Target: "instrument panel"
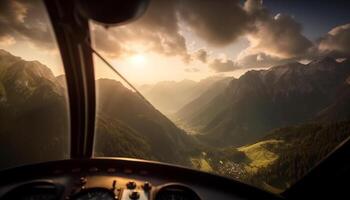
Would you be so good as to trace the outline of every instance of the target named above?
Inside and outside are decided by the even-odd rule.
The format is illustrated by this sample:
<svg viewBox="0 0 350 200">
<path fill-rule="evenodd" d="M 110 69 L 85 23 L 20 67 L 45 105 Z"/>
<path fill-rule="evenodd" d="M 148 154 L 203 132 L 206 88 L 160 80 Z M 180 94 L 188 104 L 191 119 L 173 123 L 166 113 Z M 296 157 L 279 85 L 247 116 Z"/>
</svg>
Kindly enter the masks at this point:
<svg viewBox="0 0 350 200">
<path fill-rule="evenodd" d="M 39 181 L 35 181 L 35 182 L 24 184 L 17 187 L 16 187 L 5 194 L 1 199 L 10 200 L 41 200 L 55 200 L 59 199 L 60 196 L 62 191 L 60 187 L 57 186 L 51 182 Z"/>
<path fill-rule="evenodd" d="M 119 198 L 117 197 L 116 197 L 114 192 L 105 188 L 93 188 L 85 190 L 84 190 L 80 192 L 76 195 L 68 199 L 77 200 L 92 200 L 96 199 L 103 200 L 114 200 Z"/>
<path fill-rule="evenodd" d="M 280 197 L 260 190 L 236 181 L 222 177 L 181 167 L 145 161 L 124 159 L 91 159 L 89 160 L 74 160 L 58 161 L 29 166 L 26 166 L 0 172 L 0 200 L 205 200 L 218 199 L 222 200 L 229 199 L 281 199 Z"/>
<path fill-rule="evenodd" d="M 40 181 L 36 181 L 18 186 L 6 193 L 1 199 L 8 200 L 57 200 L 61 199 L 70 200 L 146 200 L 150 199 L 161 200 L 200 200 L 199 196 L 189 187 L 181 184 L 169 184 L 154 188 L 152 186 L 150 182 L 145 182 L 138 186 L 136 182 L 132 181 L 127 182 L 124 186 L 117 187 L 117 180 L 113 180 L 111 187 L 86 187 L 87 181 L 86 177 L 81 177 L 80 180 L 79 188 L 71 191 L 69 195 L 63 196 L 63 186 L 55 184 L 51 182 Z"/>
</svg>

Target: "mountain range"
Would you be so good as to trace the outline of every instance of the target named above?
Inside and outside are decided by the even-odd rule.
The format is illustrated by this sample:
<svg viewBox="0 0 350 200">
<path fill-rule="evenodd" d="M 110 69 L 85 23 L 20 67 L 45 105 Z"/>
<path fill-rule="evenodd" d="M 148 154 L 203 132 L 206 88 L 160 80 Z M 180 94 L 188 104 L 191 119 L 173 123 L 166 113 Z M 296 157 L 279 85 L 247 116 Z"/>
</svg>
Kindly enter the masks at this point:
<svg viewBox="0 0 350 200">
<path fill-rule="evenodd" d="M 197 103 L 204 97 L 199 97 L 188 105 L 194 104 L 199 105 L 200 108 L 192 106 L 186 106 L 176 115 L 186 127 L 192 127 L 198 134 L 198 138 L 207 143 L 214 146 L 239 146 L 251 143 L 264 136 L 264 133 L 272 129 L 311 121 L 335 121 L 348 119 L 350 111 L 349 109 L 349 93 L 350 61 L 346 60 L 342 62 L 338 62 L 332 58 L 326 57 L 314 61 L 306 65 L 298 63 L 291 63 L 284 65 L 273 67 L 267 70 L 252 70 L 243 75 L 238 79 L 233 79 L 226 88 L 209 102 Z"/>
<path fill-rule="evenodd" d="M 26 61 L 1 49 L 0 54 L 0 123 L 1 131 L 0 150 L 2 158 L 1 166 L 12 166 L 20 164 L 65 158 L 69 157 L 69 117 L 65 79 L 64 75 L 55 77 L 49 68 L 37 61 Z M 117 156 L 139 158 L 175 163 L 185 165 L 190 165 L 188 153 L 195 150 L 198 145 L 196 139 L 188 135 L 168 119 L 164 115 L 133 92 L 125 87 L 119 81 L 108 79 L 100 79 L 96 81 L 97 87 L 97 106 L 96 129 L 95 154 L 101 156 Z"/>
<path fill-rule="evenodd" d="M 350 60 L 339 62 L 329 57 L 325 57 L 306 64 L 294 63 L 273 67 L 267 70 L 252 70 L 237 78 L 212 78 L 198 82 L 189 81 L 177 82 L 164 82 L 151 86 L 142 86 L 146 96 L 152 97 L 160 103 L 154 106 L 116 80 L 108 79 L 96 79 L 97 95 L 97 108 L 94 156 L 112 156 L 140 158 L 178 164 L 235 178 L 275 192 L 285 189 L 302 177 L 316 164 L 342 141 L 349 137 L 350 123 Z M 67 158 L 69 157 L 69 112 L 67 104 L 67 91 L 64 75 L 55 77 L 49 68 L 37 61 L 26 61 L 0 49 L 0 149 L 1 155 L 0 168 L 15 166 L 21 164 Z M 172 111 L 174 123 L 163 114 L 162 110 Z"/>
</svg>

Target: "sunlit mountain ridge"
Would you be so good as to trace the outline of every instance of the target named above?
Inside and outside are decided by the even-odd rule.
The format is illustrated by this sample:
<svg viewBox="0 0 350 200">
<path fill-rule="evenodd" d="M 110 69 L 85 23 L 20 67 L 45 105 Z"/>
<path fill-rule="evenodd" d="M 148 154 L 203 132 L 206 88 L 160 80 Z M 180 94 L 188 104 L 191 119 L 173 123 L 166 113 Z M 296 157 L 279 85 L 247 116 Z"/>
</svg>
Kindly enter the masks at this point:
<svg viewBox="0 0 350 200">
<path fill-rule="evenodd" d="M 342 62 L 338 62 L 329 56 L 305 65 L 298 63 L 291 63 L 284 65 L 273 67 L 267 70 L 253 70 L 246 73 L 238 79 L 233 79 L 227 88 L 215 97 L 208 103 L 204 104 L 200 109 L 196 108 L 197 112 L 193 112 L 190 107 L 183 112 L 177 114 L 186 127 L 193 127 L 201 140 L 215 146 L 222 146 L 229 145 L 239 146 L 253 142 L 262 137 L 263 133 L 275 128 L 312 121 L 323 118 L 329 121 L 346 120 L 349 116 L 349 109 L 344 109 L 350 106 L 347 100 L 349 97 L 349 85 L 346 80 L 350 75 L 350 61 L 346 60 Z M 343 117 L 338 117 L 334 116 L 334 120 L 330 115 L 331 109 L 333 113 L 338 113 L 334 109 L 339 109 Z"/>
</svg>

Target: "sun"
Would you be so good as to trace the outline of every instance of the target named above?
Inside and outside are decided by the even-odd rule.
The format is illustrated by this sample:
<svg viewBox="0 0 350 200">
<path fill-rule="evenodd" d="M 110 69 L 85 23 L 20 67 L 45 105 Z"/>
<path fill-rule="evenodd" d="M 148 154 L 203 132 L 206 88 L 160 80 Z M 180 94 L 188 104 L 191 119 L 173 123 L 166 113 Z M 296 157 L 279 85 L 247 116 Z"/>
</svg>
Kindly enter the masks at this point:
<svg viewBox="0 0 350 200">
<path fill-rule="evenodd" d="M 133 64 L 137 64 L 140 65 L 145 64 L 146 59 L 144 55 L 138 54 L 133 56 L 130 58 L 130 60 Z"/>
</svg>

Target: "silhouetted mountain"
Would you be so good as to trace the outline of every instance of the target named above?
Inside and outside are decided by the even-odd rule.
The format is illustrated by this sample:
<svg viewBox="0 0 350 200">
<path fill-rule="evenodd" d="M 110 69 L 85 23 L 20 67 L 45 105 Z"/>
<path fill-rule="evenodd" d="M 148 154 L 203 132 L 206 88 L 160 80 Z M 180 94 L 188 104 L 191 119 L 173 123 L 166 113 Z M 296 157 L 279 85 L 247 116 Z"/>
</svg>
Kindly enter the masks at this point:
<svg viewBox="0 0 350 200">
<path fill-rule="evenodd" d="M 5 51 L 0 51 L 0 116 L 1 136 L 0 149 L 3 162 L 0 166 L 11 166 L 28 162 L 43 161 L 68 157 L 68 141 L 69 128 L 68 113 L 66 97 L 65 75 L 55 77 L 49 68 L 36 61 L 25 61 L 18 57 L 13 56 Z M 98 111 L 96 135 L 96 154 L 107 156 L 123 156 L 156 160 L 187 165 L 190 166 L 190 160 L 188 155 L 198 145 L 194 138 L 187 135 L 158 111 L 134 93 L 115 80 L 102 79 L 97 81 L 98 89 Z"/>
<path fill-rule="evenodd" d="M 168 114 L 172 114 L 179 110 L 182 107 L 196 98 L 202 93 L 208 89 L 212 84 L 220 80 L 225 78 L 223 77 L 210 77 L 197 82 L 190 80 L 185 80 L 177 82 L 175 81 L 165 81 L 159 82 L 154 85 L 146 85 L 140 86 L 140 90 L 149 101 L 154 105 L 162 112 Z"/>
<path fill-rule="evenodd" d="M 237 146 L 249 143 L 263 136 L 261 134 L 276 127 L 280 127 L 303 122 L 314 119 L 320 111 L 331 105 L 338 97 L 337 93 L 349 75 L 350 69 L 349 60 L 339 63 L 328 56 L 305 65 L 298 63 L 291 63 L 284 65 L 271 68 L 267 70 L 249 71 L 237 80 L 233 80 L 224 92 L 218 95 L 195 115 L 196 117 L 189 121 L 188 127 L 201 127 L 199 138 L 208 143 L 214 145 L 233 145 Z"/>
<path fill-rule="evenodd" d="M 55 78 L 51 71 L 47 67 L 36 61 L 25 61 L 18 57 L 16 57 L 5 51 L 0 50 L 0 119 L 1 135 L 0 150 L 2 158 L 1 161 L 1 166 L 11 166 L 21 163 L 58 159 L 62 159 L 68 155 L 68 113 L 65 101 L 65 96 L 63 88 L 57 83 Z"/>
</svg>

